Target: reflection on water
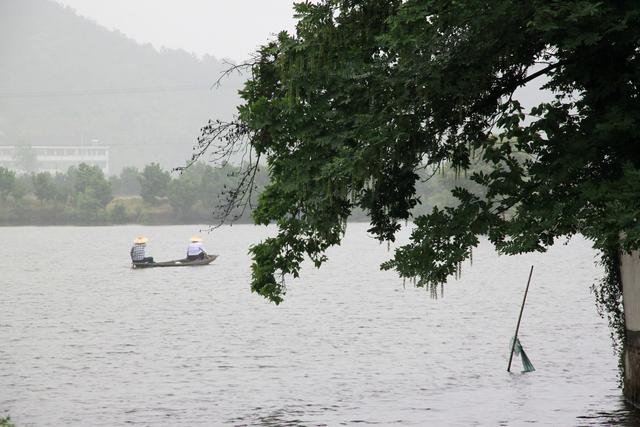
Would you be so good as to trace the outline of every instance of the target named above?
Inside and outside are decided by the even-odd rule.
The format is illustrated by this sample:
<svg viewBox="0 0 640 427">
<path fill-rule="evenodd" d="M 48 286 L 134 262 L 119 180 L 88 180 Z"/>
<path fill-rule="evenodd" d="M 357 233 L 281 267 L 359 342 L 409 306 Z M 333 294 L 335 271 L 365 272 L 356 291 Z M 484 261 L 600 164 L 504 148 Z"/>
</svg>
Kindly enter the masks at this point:
<svg viewBox="0 0 640 427">
<path fill-rule="evenodd" d="M 616 394 L 608 397 L 612 401 L 617 403 L 617 408 L 609 411 L 601 409 L 593 408 L 585 415 L 578 416 L 576 424 L 588 426 L 595 425 L 622 426 L 640 426 L 640 411 L 624 400 L 620 394 Z"/>
<path fill-rule="evenodd" d="M 4 244 L 0 307 L 0 415 L 9 413 L 19 426 L 208 425 L 347 425 L 356 424 L 403 425 L 640 425 L 637 412 L 625 404 L 616 385 L 616 362 L 605 321 L 597 316 L 589 287 L 599 274 L 589 243 L 579 239 L 553 247 L 549 253 L 499 258 L 486 243 L 474 251 L 474 264 L 464 266 L 462 278 L 445 286 L 445 297 L 433 300 L 425 290 L 403 285 L 393 272 L 380 272 L 377 265 L 391 255 L 365 233 L 366 225 L 351 224 L 343 247 L 330 250 L 330 262 L 321 270 L 306 267 L 300 280 L 291 282 L 286 300 L 279 308 L 250 293 L 247 248 L 271 230 L 240 225 L 218 230 L 205 241 L 210 251 L 221 255 L 212 265 L 199 268 L 130 270 L 128 257 L 129 239 L 141 232 L 151 237 L 151 253 L 157 260 L 179 258 L 197 227 L 101 227 L 0 228 Z M 508 350 L 530 264 L 536 265 L 521 328 L 521 341 L 537 370 L 530 374 L 506 373 Z"/>
</svg>

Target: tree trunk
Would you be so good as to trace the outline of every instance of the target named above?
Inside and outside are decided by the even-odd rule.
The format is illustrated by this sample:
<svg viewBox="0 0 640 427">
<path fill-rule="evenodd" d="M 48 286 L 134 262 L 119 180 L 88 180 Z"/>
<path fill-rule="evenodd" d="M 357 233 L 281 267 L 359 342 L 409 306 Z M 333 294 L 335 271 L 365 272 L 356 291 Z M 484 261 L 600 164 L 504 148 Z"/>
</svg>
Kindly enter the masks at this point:
<svg viewBox="0 0 640 427">
<path fill-rule="evenodd" d="M 622 254 L 620 257 L 620 277 L 623 287 L 623 299 L 626 335 L 624 346 L 624 396 L 634 405 L 640 407 L 640 252 L 635 251 L 630 254 Z"/>
</svg>

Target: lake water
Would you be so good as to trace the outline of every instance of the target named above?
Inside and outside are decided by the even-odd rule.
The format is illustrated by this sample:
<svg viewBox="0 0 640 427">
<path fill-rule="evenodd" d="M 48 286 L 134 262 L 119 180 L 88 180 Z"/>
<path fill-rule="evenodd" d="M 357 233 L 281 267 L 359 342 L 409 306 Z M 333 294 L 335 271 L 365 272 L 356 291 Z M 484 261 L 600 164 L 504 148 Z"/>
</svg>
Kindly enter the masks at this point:
<svg viewBox="0 0 640 427">
<path fill-rule="evenodd" d="M 18 426 L 80 426 L 341 425 L 364 424 L 393 425 L 638 425 L 640 418 L 623 400 L 617 385 L 617 365 L 606 322 L 597 315 L 590 286 L 601 274 L 589 243 L 579 237 L 544 254 L 500 258 L 486 242 L 475 250 L 473 265 L 464 264 L 462 277 L 445 285 L 444 296 L 437 299 L 377 267 L 391 254 L 366 234 L 366 224 L 350 224 L 343 246 L 329 251 L 330 262 L 320 270 L 307 266 L 299 280 L 290 280 L 285 302 L 278 307 L 250 292 L 248 246 L 274 230 L 246 225 L 226 227 L 204 236 L 208 250 L 221 256 L 207 267 L 131 270 L 128 255 L 131 239 L 140 232 L 149 236 L 152 255 L 158 260 L 180 258 L 197 226 L 49 227 L 0 228 L 2 268 L 0 286 L 0 415 L 10 414 Z M 515 373 L 507 374 L 508 347 L 516 322 L 530 265 L 536 265 L 519 336 L 537 371 L 521 375 L 519 358 L 514 360 Z"/>
</svg>

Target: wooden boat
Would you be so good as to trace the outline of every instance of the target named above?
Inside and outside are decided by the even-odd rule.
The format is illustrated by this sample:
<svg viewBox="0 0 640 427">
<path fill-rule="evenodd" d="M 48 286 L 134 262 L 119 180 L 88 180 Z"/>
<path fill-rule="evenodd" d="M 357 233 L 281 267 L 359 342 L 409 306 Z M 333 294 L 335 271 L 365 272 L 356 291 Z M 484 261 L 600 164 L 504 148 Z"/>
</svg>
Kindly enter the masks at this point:
<svg viewBox="0 0 640 427">
<path fill-rule="evenodd" d="M 196 266 L 207 265 L 214 261 L 219 255 L 207 255 L 205 258 L 193 260 L 183 259 L 169 261 L 148 263 L 138 262 L 132 263 L 132 268 L 142 268 L 165 267 L 177 267 Z"/>
</svg>

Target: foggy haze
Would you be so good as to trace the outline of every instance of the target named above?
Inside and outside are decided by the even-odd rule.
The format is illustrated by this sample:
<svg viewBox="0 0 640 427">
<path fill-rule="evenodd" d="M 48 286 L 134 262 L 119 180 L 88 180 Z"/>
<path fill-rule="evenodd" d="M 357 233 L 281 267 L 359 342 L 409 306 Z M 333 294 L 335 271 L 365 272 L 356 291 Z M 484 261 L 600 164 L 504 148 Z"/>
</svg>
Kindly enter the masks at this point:
<svg viewBox="0 0 640 427">
<path fill-rule="evenodd" d="M 183 165 L 190 156 L 202 126 L 210 119 L 230 119 L 239 101 L 237 92 L 245 78 L 234 74 L 217 89 L 211 86 L 228 66 L 220 57 L 242 59 L 281 29 L 293 31 L 292 0 L 273 1 L 246 0 L 231 2 L 212 2 L 191 0 L 182 2 L 67 0 L 0 0 L 0 146 L 83 146 L 96 144 L 108 147 L 109 174 L 117 174 L 125 166 L 141 167 L 153 161 L 168 169 Z M 540 101 L 538 86 L 544 82 L 536 80 L 527 87 L 519 89 L 516 95 L 527 109 Z"/>
<path fill-rule="evenodd" d="M 208 55 L 240 61 L 248 57 L 255 48 L 264 43 L 275 33 L 284 30 L 292 32 L 294 28 L 293 11 L 293 0 L 277 0 L 273 1 L 255 0 L 214 1 L 200 0 L 164 1 L 160 2 L 152 0 L 111 0 L 107 2 L 100 0 L 56 0 L 60 3 L 73 8 L 80 14 L 109 29 L 117 30 L 140 43 L 150 43 L 157 48 L 183 49 L 201 56 Z"/>
<path fill-rule="evenodd" d="M 182 165 L 189 158 L 201 128 L 210 119 L 230 119 L 239 101 L 237 91 L 245 78 L 234 74 L 218 88 L 211 87 L 228 65 L 213 56 L 243 58 L 247 52 L 264 42 L 288 19 L 292 21 L 289 2 L 282 2 L 268 14 L 263 2 L 161 2 L 133 2 L 63 1 L 68 7 L 51 0 L 1 0 L 0 8 L 0 146 L 83 146 L 94 144 L 108 147 L 110 161 L 109 172 L 117 174 L 125 166 L 141 167 L 151 162 L 158 162 L 167 169 Z M 266 25 L 260 26 L 254 21 L 258 15 Z M 271 14 L 280 18 L 269 22 Z"/>
</svg>

